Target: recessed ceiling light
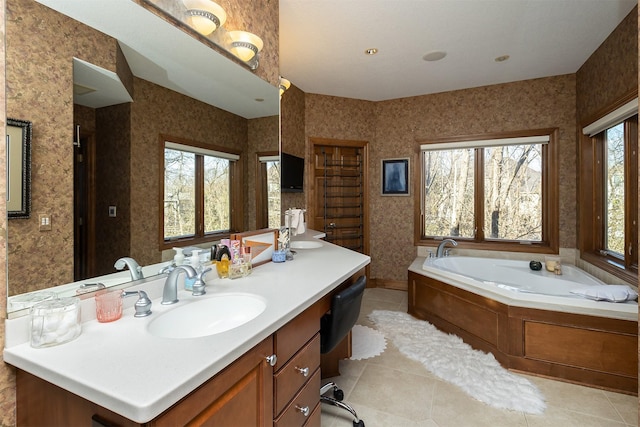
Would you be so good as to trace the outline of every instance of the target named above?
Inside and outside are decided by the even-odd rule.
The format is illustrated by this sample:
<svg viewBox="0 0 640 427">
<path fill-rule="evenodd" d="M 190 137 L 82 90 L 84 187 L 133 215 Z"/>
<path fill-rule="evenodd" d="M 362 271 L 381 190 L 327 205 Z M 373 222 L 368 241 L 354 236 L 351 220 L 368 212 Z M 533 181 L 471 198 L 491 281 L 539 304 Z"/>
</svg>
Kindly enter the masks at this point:
<svg viewBox="0 0 640 427">
<path fill-rule="evenodd" d="M 494 59 L 495 62 L 502 62 L 506 61 L 511 57 L 508 55 L 501 55 L 503 56 L 499 56 Z"/>
<path fill-rule="evenodd" d="M 430 62 L 438 61 L 444 58 L 447 54 L 446 52 L 442 51 L 433 51 L 428 53 L 423 56 L 423 60 Z"/>
<path fill-rule="evenodd" d="M 378 53 L 378 49 L 376 48 L 369 48 L 365 50 L 364 53 L 368 55 L 374 55 Z"/>
</svg>

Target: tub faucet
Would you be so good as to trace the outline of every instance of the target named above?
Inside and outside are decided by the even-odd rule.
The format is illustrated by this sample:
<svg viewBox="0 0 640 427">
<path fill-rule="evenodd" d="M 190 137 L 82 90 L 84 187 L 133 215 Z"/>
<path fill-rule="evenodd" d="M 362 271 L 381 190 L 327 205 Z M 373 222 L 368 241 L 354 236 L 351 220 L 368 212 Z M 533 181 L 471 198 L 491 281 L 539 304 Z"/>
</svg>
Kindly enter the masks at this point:
<svg viewBox="0 0 640 427">
<path fill-rule="evenodd" d="M 436 253 L 436 257 L 440 258 L 444 255 L 444 251 L 447 244 L 449 243 L 454 247 L 458 245 L 458 244 L 455 240 L 451 239 L 445 239 L 438 245 Z"/>
<path fill-rule="evenodd" d="M 181 272 L 185 272 L 188 278 L 192 279 L 198 275 L 194 268 L 189 265 L 180 265 L 171 271 L 166 280 L 163 291 L 163 298 L 160 304 L 167 305 L 173 304 L 178 302 L 177 293 L 177 279 Z"/>
<path fill-rule="evenodd" d="M 124 257 L 119 259 L 115 262 L 114 267 L 118 270 L 123 270 L 126 265 L 130 272 L 133 281 L 145 278 L 143 277 L 142 269 L 139 265 L 133 258 L 128 257 Z"/>
</svg>

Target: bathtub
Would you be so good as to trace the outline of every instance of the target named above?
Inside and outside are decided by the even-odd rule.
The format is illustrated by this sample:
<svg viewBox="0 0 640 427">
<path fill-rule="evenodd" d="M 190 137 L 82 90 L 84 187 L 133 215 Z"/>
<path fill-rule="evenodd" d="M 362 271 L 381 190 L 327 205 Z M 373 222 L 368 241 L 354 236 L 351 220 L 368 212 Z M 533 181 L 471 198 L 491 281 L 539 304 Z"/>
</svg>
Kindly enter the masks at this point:
<svg viewBox="0 0 640 427">
<path fill-rule="evenodd" d="M 573 289 L 604 284 L 600 280 L 573 266 L 563 264 L 561 277 L 545 271 L 533 271 L 529 269 L 529 261 L 468 257 L 423 258 L 418 256 L 408 270 L 408 312 L 415 317 L 428 321 L 443 331 L 457 335 L 474 348 L 492 353 L 505 368 L 604 389 L 633 394 L 638 393 L 638 302 L 617 303 L 591 300 L 569 293 Z"/>
<path fill-rule="evenodd" d="M 562 264 L 562 275 L 556 275 L 543 269 L 539 271 L 530 270 L 528 261 L 473 257 L 453 256 L 441 258 L 417 258 L 408 270 L 434 278 L 477 294 L 494 299 L 508 305 L 531 308 L 547 309 L 557 311 L 580 314 L 586 314 L 625 320 L 638 320 L 638 305 L 636 301 L 617 303 L 590 300 L 580 296 L 572 294 L 570 290 L 606 284 L 575 266 Z"/>
</svg>

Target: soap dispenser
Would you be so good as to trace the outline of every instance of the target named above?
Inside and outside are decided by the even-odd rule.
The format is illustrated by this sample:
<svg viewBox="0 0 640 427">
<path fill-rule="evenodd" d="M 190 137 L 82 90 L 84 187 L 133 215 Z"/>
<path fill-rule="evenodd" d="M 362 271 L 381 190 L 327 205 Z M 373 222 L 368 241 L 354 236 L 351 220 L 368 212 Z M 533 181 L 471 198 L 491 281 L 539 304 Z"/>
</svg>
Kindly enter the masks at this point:
<svg viewBox="0 0 640 427">
<path fill-rule="evenodd" d="M 183 265 L 185 257 L 183 253 L 183 248 L 175 247 L 174 248 L 175 254 L 173 260 L 173 261 L 176 267 L 177 266 Z"/>
<path fill-rule="evenodd" d="M 202 267 L 200 262 L 200 258 L 199 254 L 200 250 L 196 250 L 194 249 L 191 256 L 189 258 L 189 264 L 193 267 L 197 274 L 198 274 L 202 271 Z M 193 286 L 196 281 L 196 277 L 192 278 L 187 277 L 185 280 L 185 290 L 191 291 L 193 290 Z"/>
</svg>

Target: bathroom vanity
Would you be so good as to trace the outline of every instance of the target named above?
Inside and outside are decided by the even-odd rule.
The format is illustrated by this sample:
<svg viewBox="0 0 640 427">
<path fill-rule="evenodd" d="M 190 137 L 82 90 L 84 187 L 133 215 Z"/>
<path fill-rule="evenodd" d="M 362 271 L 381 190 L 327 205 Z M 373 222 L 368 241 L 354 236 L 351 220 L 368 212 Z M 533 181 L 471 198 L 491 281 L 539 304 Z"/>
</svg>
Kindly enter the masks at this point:
<svg viewBox="0 0 640 427">
<path fill-rule="evenodd" d="M 96 322 L 93 299 L 83 300 L 83 332 L 76 340 L 59 346 L 41 349 L 32 349 L 23 333 L 28 323 L 24 318 L 7 320 L 8 339 L 4 354 L 5 361 L 17 367 L 17 419 L 19 425 L 171 425 L 200 424 L 229 425 L 319 426 L 320 351 L 319 340 L 320 318 L 328 309 L 332 292 L 357 277 L 370 261 L 369 257 L 322 241 L 321 246 L 311 249 L 298 249 L 294 262 L 270 263 L 257 267 L 249 277 L 234 280 L 224 279 L 207 280 L 207 295 L 198 298 L 182 290 L 176 307 L 159 304 L 164 278 L 140 285 L 153 299 L 153 314 L 147 318 L 133 318 L 133 307 L 126 308 L 121 319 L 111 323 Z M 224 294 L 249 294 L 265 300 L 266 310 L 252 320 L 228 331 L 195 338 L 165 338 L 152 335 L 147 327 L 154 319 L 180 306 Z"/>
</svg>

